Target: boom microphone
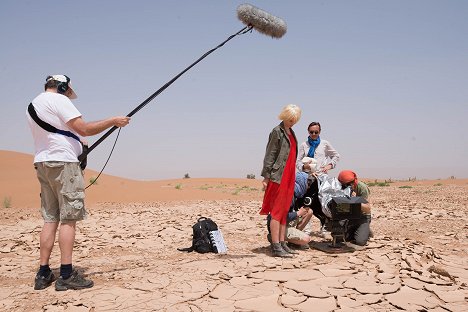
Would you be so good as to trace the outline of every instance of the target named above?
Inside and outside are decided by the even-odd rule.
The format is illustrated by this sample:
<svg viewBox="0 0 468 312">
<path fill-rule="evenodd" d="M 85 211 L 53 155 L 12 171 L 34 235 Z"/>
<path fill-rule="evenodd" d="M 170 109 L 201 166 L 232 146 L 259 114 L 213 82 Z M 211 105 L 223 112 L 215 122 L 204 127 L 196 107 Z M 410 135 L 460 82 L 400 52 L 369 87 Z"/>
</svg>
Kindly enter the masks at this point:
<svg viewBox="0 0 468 312">
<path fill-rule="evenodd" d="M 238 17 L 246 26 L 236 33 L 230 36 L 216 47 L 208 51 L 197 60 L 165 84 L 128 114 L 127 117 L 131 117 L 155 98 L 187 71 L 193 67 L 210 54 L 235 37 L 249 32 L 253 29 L 255 29 L 259 32 L 272 37 L 273 38 L 281 38 L 286 32 L 287 28 L 286 24 L 283 20 L 249 4 L 243 4 L 238 7 L 237 12 Z M 85 160 L 87 155 L 114 131 L 119 129 L 115 126 L 111 128 L 92 145 L 80 155 L 79 160 L 81 162 Z"/>
<path fill-rule="evenodd" d="M 239 19 L 246 25 L 252 27 L 261 33 L 271 36 L 273 38 L 281 38 L 285 34 L 287 30 L 287 26 L 285 22 L 281 19 L 266 12 L 252 5 L 248 4 L 240 4 L 237 9 L 237 15 Z"/>
</svg>

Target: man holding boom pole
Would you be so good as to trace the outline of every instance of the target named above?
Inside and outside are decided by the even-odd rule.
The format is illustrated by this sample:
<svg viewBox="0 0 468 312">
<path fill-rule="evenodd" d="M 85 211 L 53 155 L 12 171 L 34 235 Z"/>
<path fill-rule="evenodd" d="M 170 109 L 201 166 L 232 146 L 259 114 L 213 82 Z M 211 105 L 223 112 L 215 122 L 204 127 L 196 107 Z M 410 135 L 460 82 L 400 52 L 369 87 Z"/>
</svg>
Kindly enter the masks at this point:
<svg viewBox="0 0 468 312">
<path fill-rule="evenodd" d="M 94 285 L 93 281 L 86 279 L 72 268 L 72 255 L 75 238 L 76 221 L 84 220 L 86 213 L 84 202 L 84 179 L 78 156 L 83 152 L 81 137 L 90 136 L 97 134 L 111 127 L 125 127 L 129 122 L 131 118 L 119 116 L 93 122 L 84 121 L 81 114 L 72 103 L 71 99 L 78 98 L 70 85 L 70 78 L 64 75 L 47 76 L 45 87 L 45 91 L 37 96 L 28 107 L 27 116 L 34 142 L 35 150 L 34 164 L 41 187 L 41 210 L 44 222 L 40 237 L 40 266 L 35 278 L 34 290 L 46 289 L 56 279 L 49 266 L 49 260 L 55 241 L 56 232 L 60 225 L 58 238 L 61 255 L 60 275 L 55 284 L 55 289 L 59 291 L 70 289 L 78 289 L 89 288 Z"/>
</svg>

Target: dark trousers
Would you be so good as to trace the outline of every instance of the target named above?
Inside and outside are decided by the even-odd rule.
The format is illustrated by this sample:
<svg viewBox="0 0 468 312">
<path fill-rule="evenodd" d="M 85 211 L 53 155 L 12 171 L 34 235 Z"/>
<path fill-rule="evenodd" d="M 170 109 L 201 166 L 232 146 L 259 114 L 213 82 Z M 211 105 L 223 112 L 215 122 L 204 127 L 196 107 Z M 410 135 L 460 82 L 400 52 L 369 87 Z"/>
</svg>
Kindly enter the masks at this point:
<svg viewBox="0 0 468 312">
<path fill-rule="evenodd" d="M 369 238 L 370 233 L 370 229 L 371 215 L 363 215 L 361 219 L 356 220 L 352 220 L 349 225 L 347 233 L 347 240 L 352 242 L 357 245 L 364 246 L 367 242 Z"/>
</svg>

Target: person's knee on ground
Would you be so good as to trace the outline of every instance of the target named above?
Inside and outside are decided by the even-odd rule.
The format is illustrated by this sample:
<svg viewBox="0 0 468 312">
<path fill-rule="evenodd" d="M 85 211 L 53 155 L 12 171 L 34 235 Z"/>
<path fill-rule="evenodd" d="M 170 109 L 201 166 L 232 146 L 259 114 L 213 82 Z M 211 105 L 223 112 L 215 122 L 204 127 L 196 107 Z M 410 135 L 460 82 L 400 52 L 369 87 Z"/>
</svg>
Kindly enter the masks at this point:
<svg viewBox="0 0 468 312">
<path fill-rule="evenodd" d="M 360 246 L 364 246 L 366 245 L 368 240 L 363 239 L 359 239 L 357 240 L 353 240 L 352 243 L 353 243 Z"/>
<path fill-rule="evenodd" d="M 367 219 L 364 219 L 359 222 L 361 222 L 355 229 L 352 233 L 353 233 L 352 242 L 357 245 L 361 246 L 365 246 L 367 243 L 369 239 L 370 229 L 370 225 Z"/>
<path fill-rule="evenodd" d="M 369 229 L 368 224 L 364 224 L 364 225 L 359 227 L 355 233 L 354 236 L 354 240 L 355 244 L 361 246 L 365 246 L 367 243 L 369 239 Z"/>
<path fill-rule="evenodd" d="M 304 232 L 294 227 L 288 227 L 287 229 L 286 238 L 288 242 L 297 245 L 302 245 L 300 246 L 306 245 L 311 241 L 311 237 Z"/>
<path fill-rule="evenodd" d="M 307 238 L 299 239 L 289 239 L 287 240 L 288 242 L 289 243 L 302 246 L 304 245 L 308 245 L 311 240 L 311 238 L 309 235 Z"/>
</svg>

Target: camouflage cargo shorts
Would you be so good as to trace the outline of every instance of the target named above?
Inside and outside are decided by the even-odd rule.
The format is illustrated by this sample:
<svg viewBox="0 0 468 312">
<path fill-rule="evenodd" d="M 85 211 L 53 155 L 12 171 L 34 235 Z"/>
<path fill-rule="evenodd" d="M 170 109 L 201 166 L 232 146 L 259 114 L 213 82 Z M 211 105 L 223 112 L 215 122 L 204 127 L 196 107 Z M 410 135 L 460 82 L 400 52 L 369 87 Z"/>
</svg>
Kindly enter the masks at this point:
<svg viewBox="0 0 468 312">
<path fill-rule="evenodd" d="M 63 223 L 83 220 L 87 214 L 84 203 L 85 194 L 84 191 L 84 179 L 83 174 L 78 162 L 66 162 L 52 161 L 50 162 L 40 162 L 34 164 L 37 172 L 37 176 L 41 186 L 41 212 L 45 222 L 61 222 Z"/>
</svg>

